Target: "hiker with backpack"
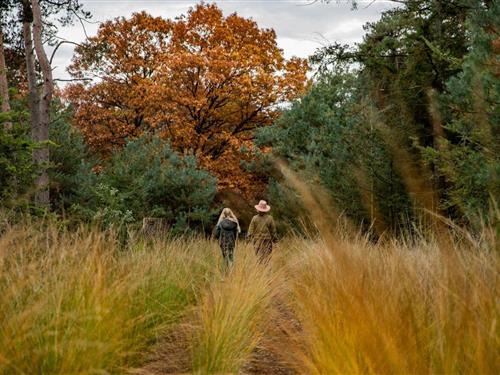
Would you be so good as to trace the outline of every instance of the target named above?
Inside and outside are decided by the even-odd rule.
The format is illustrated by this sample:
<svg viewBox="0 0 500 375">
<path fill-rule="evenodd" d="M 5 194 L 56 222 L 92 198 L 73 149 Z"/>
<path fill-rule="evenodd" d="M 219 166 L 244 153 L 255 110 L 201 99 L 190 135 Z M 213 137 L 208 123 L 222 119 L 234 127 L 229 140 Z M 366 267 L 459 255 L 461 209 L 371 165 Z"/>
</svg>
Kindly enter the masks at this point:
<svg viewBox="0 0 500 375">
<path fill-rule="evenodd" d="M 231 268 L 234 260 L 234 251 L 238 235 L 241 231 L 239 221 L 230 208 L 224 208 L 221 213 L 214 231 L 215 236 L 218 240 L 222 254 L 224 263 L 224 267 L 227 271 Z"/>
</svg>

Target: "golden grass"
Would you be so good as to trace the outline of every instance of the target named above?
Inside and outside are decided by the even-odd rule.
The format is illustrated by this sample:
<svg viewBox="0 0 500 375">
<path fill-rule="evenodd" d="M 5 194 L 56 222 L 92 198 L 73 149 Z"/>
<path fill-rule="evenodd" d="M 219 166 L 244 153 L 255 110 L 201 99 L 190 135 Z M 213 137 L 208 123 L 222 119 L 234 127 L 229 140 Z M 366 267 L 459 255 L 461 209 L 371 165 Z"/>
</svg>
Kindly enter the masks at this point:
<svg viewBox="0 0 500 375">
<path fill-rule="evenodd" d="M 498 324 L 499 267 L 497 254 L 456 248 L 456 256 L 452 260 L 434 244 L 422 244 L 413 248 L 406 248 L 398 244 L 378 246 L 359 241 L 341 244 L 336 250 L 345 252 L 342 264 L 325 244 L 304 245 L 289 266 L 289 270 L 297 314 L 303 325 L 303 344 L 296 348 L 301 372 L 315 374 L 374 373 L 461 373 L 494 374 L 500 369 L 498 355 L 500 348 Z"/>
<path fill-rule="evenodd" d="M 271 273 L 268 267 L 258 264 L 257 260 L 249 246 L 240 245 L 235 265 L 229 272 L 216 275 L 202 297 L 196 312 L 194 332 L 192 342 L 193 370 L 197 373 L 237 373 L 243 365 L 261 339 L 271 312 L 271 303 L 279 291 L 276 278 L 277 272 Z"/>
<path fill-rule="evenodd" d="M 195 295 L 203 283 L 205 273 L 211 272 L 211 252 L 204 249 L 207 244 L 194 241 L 172 241 L 150 245 L 146 250 L 141 243 L 121 250 L 112 236 L 92 231 L 81 230 L 75 233 L 59 233 L 56 227 L 50 226 L 45 230 L 28 227 L 9 228 L 0 239 L 0 373 L 28 374 L 37 373 L 53 374 L 98 373 L 103 371 L 123 373 L 125 368 L 139 363 L 150 345 L 167 325 L 178 320 L 184 309 L 195 301 Z"/>
<path fill-rule="evenodd" d="M 376 373 L 467 373 L 494 374 L 499 372 L 499 254 L 481 242 L 459 241 L 443 249 L 438 241 L 424 239 L 407 243 L 392 241 L 374 244 L 359 236 L 350 236 L 338 228 L 335 233 L 325 233 L 326 225 L 322 227 L 324 239 L 310 240 L 290 237 L 280 242 L 270 267 L 259 266 L 250 247 L 242 242 L 237 246 L 234 269 L 228 274 L 220 272 L 220 257 L 216 244 L 202 239 L 171 239 L 151 244 L 136 242 L 124 249 L 119 248 L 112 235 L 84 229 L 74 232 L 60 232 L 54 225 L 43 228 L 24 226 L 7 229 L 0 239 L 0 373 L 15 374 L 123 373 L 142 365 L 162 335 L 179 327 L 189 327 L 185 355 L 193 373 L 237 373 L 244 370 L 256 347 L 280 330 L 295 325 L 283 336 L 274 341 L 274 350 L 300 373 L 315 374 Z M 159 360 L 170 361 L 167 353 Z"/>
<path fill-rule="evenodd" d="M 372 373 L 401 373 L 410 374 L 433 373 L 471 373 L 492 374 L 500 372 L 500 333 L 498 325 L 499 313 L 500 272 L 497 244 L 498 231 L 485 227 L 480 241 L 471 241 L 472 236 L 458 230 L 424 204 L 431 223 L 419 238 L 403 240 L 386 239 L 376 245 L 348 228 L 332 227 L 324 216 L 330 204 L 315 193 L 282 164 L 282 170 L 289 183 L 300 193 L 322 238 L 318 243 L 297 245 L 300 250 L 285 263 L 296 311 L 303 329 L 296 341 L 297 366 L 300 372 L 317 374 Z M 500 214 L 496 211 L 497 223 Z"/>
</svg>

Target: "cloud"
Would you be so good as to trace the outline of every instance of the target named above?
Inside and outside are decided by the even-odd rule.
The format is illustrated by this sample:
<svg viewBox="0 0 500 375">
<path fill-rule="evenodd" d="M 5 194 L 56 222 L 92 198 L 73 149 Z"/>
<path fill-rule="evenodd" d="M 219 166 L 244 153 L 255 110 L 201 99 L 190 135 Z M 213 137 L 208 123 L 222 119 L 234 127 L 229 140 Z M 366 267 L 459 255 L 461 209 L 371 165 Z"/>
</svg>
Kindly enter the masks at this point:
<svg viewBox="0 0 500 375">
<path fill-rule="evenodd" d="M 284 51 L 286 57 L 294 56 L 307 57 L 323 45 L 334 42 L 348 43 L 352 44 L 361 40 L 363 35 L 362 27 L 365 23 L 377 20 L 383 11 L 393 6 L 392 2 L 380 0 L 367 7 L 362 4 L 368 4 L 368 0 L 361 0 L 358 10 L 352 11 L 349 1 L 332 2 L 328 4 L 319 2 L 305 6 L 308 1 L 294 0 L 223 0 L 216 2 L 226 15 L 236 12 L 240 15 L 255 20 L 260 27 L 267 28 L 272 28 L 276 31 L 278 44 Z M 198 1 L 178 0 L 143 0 L 139 1 L 127 0 L 81 0 L 85 10 L 92 12 L 93 20 L 99 23 L 120 16 L 129 17 L 132 13 L 144 10 L 153 15 L 168 18 L 174 18 L 187 12 Z M 71 60 L 74 46 L 68 44 L 60 47 L 54 59 L 54 76 L 58 78 L 69 78 L 65 70 Z M 85 38 L 85 34 L 80 24 L 63 28 L 60 35 L 65 39 L 81 43 Z M 86 25 L 87 35 L 95 35 L 98 29 L 98 23 Z"/>
</svg>

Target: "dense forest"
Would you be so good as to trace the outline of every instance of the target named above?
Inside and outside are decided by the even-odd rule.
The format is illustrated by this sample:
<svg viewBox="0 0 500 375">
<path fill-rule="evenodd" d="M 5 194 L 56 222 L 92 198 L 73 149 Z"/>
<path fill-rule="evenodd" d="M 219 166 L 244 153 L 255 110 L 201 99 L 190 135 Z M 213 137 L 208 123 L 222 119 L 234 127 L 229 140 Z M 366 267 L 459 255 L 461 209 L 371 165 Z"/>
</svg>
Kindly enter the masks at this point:
<svg viewBox="0 0 500 375">
<path fill-rule="evenodd" d="M 54 81 L 44 44 L 62 45 L 57 33 L 59 26 L 91 18 L 77 1 L 2 1 L 2 45 L 0 60 L 2 91 L 0 189 L 1 205 L 12 213 L 53 214 L 76 221 L 100 220 L 105 225 L 139 222 L 143 217 L 164 217 L 176 232 L 205 227 L 223 204 L 243 209 L 262 197 L 273 203 L 282 222 L 297 227 L 303 210 L 290 210 L 298 196 L 284 181 L 275 161 L 283 160 L 306 181 L 313 181 L 330 196 L 336 209 L 359 225 L 376 231 L 398 233 L 423 219 L 419 213 L 431 211 L 473 230 L 489 219 L 500 194 L 499 67 L 498 2 L 473 0 L 408 0 L 383 13 L 379 21 L 365 25 L 364 41 L 353 46 L 335 44 L 319 49 L 309 60 L 284 58 L 273 30 L 259 28 L 255 22 L 233 14 L 225 17 L 216 5 L 201 4 L 174 21 L 139 12 L 128 18 L 118 17 L 100 25 L 98 33 L 77 46 L 69 71 L 74 79 L 62 88 Z"/>
</svg>

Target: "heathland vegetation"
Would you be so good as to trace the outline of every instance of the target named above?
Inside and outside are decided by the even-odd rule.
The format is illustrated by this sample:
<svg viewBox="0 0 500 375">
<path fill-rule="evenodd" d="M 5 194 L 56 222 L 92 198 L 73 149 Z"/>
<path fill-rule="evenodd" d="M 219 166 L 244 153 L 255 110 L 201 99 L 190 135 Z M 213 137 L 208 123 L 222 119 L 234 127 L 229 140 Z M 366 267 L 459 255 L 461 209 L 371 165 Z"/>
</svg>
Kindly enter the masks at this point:
<svg viewBox="0 0 500 375">
<path fill-rule="evenodd" d="M 363 41 L 351 46 L 335 44 L 320 49 L 308 59 L 285 59 L 277 45 L 275 32 L 237 15 L 224 15 L 215 4 L 200 4 L 173 21 L 140 13 L 103 22 L 96 34 L 77 46 L 69 69 L 74 81 L 58 88 L 45 48 L 49 42 L 57 48 L 68 41 L 60 40 L 58 26 L 91 19 L 78 0 L 4 0 L 0 8 L 0 374 L 134 373 L 139 374 L 184 373 L 468 373 L 497 374 L 500 370 L 499 291 L 500 177 L 500 39 L 499 32 L 500 2 L 484 0 L 399 0 L 375 22 L 366 25 Z M 269 264 L 260 264 L 242 235 L 236 246 L 234 264 L 229 273 L 222 265 L 219 247 L 209 236 L 223 206 L 232 207 L 245 231 L 256 200 L 270 202 L 280 238 Z M 142 228 L 145 218 L 162 223 L 151 233 Z"/>
<path fill-rule="evenodd" d="M 5 374 L 115 373 L 157 374 L 172 373 L 316 373 L 471 373 L 492 374 L 497 373 L 499 340 L 498 323 L 499 264 L 494 229 L 485 227 L 480 241 L 458 231 L 453 241 L 403 239 L 375 243 L 365 236 L 351 233 L 341 224 L 336 229 L 322 225 L 323 240 L 288 237 L 279 243 L 268 267 L 258 263 L 251 247 L 243 242 L 238 244 L 231 274 L 221 273 L 219 249 L 214 242 L 199 237 L 163 238 L 149 243 L 135 236 L 123 248 L 115 233 L 85 228 L 65 231 L 56 223 L 26 223 L 3 228 L 0 246 L 3 250 L 0 260 L 0 323 L 0 372 Z M 318 206 L 312 210 L 319 217 Z"/>
</svg>

